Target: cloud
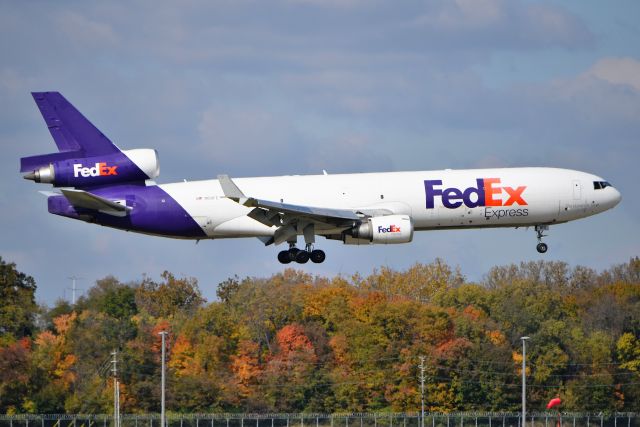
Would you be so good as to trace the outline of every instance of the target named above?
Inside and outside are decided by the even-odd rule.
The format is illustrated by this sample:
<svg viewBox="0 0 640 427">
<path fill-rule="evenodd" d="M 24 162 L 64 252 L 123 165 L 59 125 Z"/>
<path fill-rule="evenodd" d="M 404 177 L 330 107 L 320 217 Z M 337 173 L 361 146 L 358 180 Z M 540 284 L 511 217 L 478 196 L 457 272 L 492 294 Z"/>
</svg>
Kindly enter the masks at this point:
<svg viewBox="0 0 640 427">
<path fill-rule="evenodd" d="M 605 137 L 609 145 L 621 140 L 635 139 L 640 131 L 640 90 L 636 85 L 640 83 L 636 72 L 640 71 L 640 62 L 629 58 L 606 57 L 599 59 L 584 71 L 573 76 L 557 79 L 547 83 L 530 85 L 519 93 L 525 100 L 530 113 L 536 115 L 565 136 L 569 133 L 573 135 L 572 140 L 576 143 L 594 142 L 588 146 L 602 147 L 595 142 Z"/>
<path fill-rule="evenodd" d="M 91 19 L 77 12 L 71 11 L 63 11 L 55 19 L 56 26 L 59 31 L 66 35 L 67 39 L 74 44 L 86 47 L 92 47 L 111 46 L 116 44 L 119 40 L 112 27 L 106 23 Z"/>
<path fill-rule="evenodd" d="M 29 91 L 33 87 L 34 81 L 33 77 L 26 76 L 11 68 L 5 67 L 0 70 L 0 92 L 10 93 L 13 95 L 22 94 Z"/>
<path fill-rule="evenodd" d="M 198 130 L 201 141 L 199 151 L 218 163 L 233 167 L 258 167 L 267 159 L 273 159 L 281 156 L 290 149 L 290 139 L 294 131 L 283 117 L 268 111 L 248 108 L 244 109 L 226 106 L 211 106 L 201 114 L 201 119 L 198 125 Z"/>
<path fill-rule="evenodd" d="M 327 8 L 338 8 L 342 9 L 346 8 L 363 7 L 374 2 L 374 0 L 285 0 L 285 2 L 295 5 L 307 5 L 316 7 Z"/>
<path fill-rule="evenodd" d="M 421 16 L 417 22 L 430 26 L 439 30 L 452 31 L 477 30 L 489 28 L 498 24 L 505 18 L 506 12 L 505 2 L 494 0 L 455 0 L 450 2 L 445 2 L 440 9 L 431 14 Z"/>
<path fill-rule="evenodd" d="M 619 58 L 612 57 L 601 59 L 588 70 L 585 74 L 591 76 L 604 80 L 612 84 L 619 85 L 627 85 L 633 87 L 635 90 L 640 91 L 640 61 L 629 57 Z"/>
<path fill-rule="evenodd" d="M 507 1 L 509 0 L 455 0 L 453 1 L 429 3 L 424 12 L 410 24 L 415 28 L 423 30 L 438 41 L 438 46 L 477 47 L 511 49 L 538 49 L 551 46 L 564 47 L 587 47 L 593 44 L 594 36 L 580 19 L 560 7 L 544 4 Z"/>
</svg>

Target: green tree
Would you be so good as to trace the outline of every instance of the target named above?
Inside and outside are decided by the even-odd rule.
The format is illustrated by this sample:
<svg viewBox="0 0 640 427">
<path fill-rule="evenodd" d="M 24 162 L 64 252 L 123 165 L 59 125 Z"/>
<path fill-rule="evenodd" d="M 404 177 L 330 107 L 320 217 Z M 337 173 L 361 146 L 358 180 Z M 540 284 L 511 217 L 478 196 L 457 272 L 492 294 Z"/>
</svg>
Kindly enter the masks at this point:
<svg viewBox="0 0 640 427">
<path fill-rule="evenodd" d="M 198 287 L 197 280 L 193 278 L 184 278 L 178 279 L 171 272 L 165 271 L 161 275 L 163 281 L 159 283 L 147 277 L 142 282 L 137 288 L 135 294 L 135 303 L 139 308 L 144 310 L 153 317 L 160 318 L 168 318 L 180 313 L 191 313 L 203 304 L 204 300 Z"/>
<path fill-rule="evenodd" d="M 18 271 L 15 263 L 7 263 L 0 256 L 0 344 L 10 342 L 13 340 L 32 335 L 35 331 L 34 324 L 34 318 L 37 311 L 37 306 L 35 302 L 35 297 L 36 285 L 34 279 L 30 276 Z"/>
<path fill-rule="evenodd" d="M 123 284 L 113 276 L 108 276 L 102 279 L 97 280 L 94 286 L 88 290 L 87 295 L 80 298 L 75 308 L 79 311 L 87 309 L 97 312 L 102 312 L 115 319 L 128 319 L 138 313 L 136 301 L 135 302 L 136 291 L 135 287 L 131 285 Z"/>
</svg>

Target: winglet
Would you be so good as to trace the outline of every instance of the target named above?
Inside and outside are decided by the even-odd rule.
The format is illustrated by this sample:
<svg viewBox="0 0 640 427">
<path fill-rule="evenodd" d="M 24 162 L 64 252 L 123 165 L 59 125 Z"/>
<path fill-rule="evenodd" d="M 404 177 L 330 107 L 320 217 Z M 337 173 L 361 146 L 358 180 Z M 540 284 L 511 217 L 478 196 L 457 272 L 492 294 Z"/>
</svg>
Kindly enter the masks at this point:
<svg viewBox="0 0 640 427">
<path fill-rule="evenodd" d="M 224 195 L 228 198 L 243 205 L 248 199 L 244 194 L 231 179 L 228 175 L 222 174 L 218 175 L 218 179 L 223 191 Z"/>
</svg>

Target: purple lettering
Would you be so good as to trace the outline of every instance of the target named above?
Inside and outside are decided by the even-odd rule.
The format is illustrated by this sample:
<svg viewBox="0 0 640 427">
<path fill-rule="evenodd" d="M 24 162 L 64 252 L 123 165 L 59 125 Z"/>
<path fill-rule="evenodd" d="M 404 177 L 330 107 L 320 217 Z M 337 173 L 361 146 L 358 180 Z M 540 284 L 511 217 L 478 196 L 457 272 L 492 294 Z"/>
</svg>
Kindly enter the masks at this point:
<svg viewBox="0 0 640 427">
<path fill-rule="evenodd" d="M 462 200 L 463 194 L 459 189 L 455 188 L 446 188 L 442 193 L 442 200 L 443 206 L 450 209 L 454 209 L 460 207 L 462 204 Z"/>
<path fill-rule="evenodd" d="M 426 209 L 435 209 L 435 202 L 434 200 L 435 196 L 442 195 L 442 190 L 433 188 L 436 186 L 442 185 L 442 180 L 426 180 L 424 181 L 426 196 Z"/>
<path fill-rule="evenodd" d="M 484 188 L 484 179 L 480 178 L 476 180 L 477 184 L 477 188 L 470 187 L 465 190 L 463 194 L 463 198 L 464 202 L 467 207 L 472 208 L 480 206 L 484 206 L 485 197 Z M 477 196 L 475 201 L 471 201 L 471 195 L 474 194 Z"/>
</svg>

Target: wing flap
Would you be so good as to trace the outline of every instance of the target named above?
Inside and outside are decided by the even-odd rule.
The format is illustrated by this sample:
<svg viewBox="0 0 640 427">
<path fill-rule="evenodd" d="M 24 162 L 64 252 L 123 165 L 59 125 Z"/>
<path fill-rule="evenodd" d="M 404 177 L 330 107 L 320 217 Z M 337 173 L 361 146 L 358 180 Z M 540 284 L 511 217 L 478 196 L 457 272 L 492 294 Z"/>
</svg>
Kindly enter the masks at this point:
<svg viewBox="0 0 640 427">
<path fill-rule="evenodd" d="M 352 211 L 343 209 L 326 208 L 289 204 L 270 201 L 252 198 L 248 198 L 243 204 L 249 207 L 260 208 L 269 211 L 274 211 L 286 214 L 315 219 L 329 224 L 340 223 L 349 223 L 360 220 L 362 217 Z"/>
<path fill-rule="evenodd" d="M 93 210 L 103 213 L 115 216 L 126 216 L 130 210 L 127 206 L 82 190 L 68 189 L 61 189 L 61 192 L 74 207 L 79 208 Z"/>
</svg>

